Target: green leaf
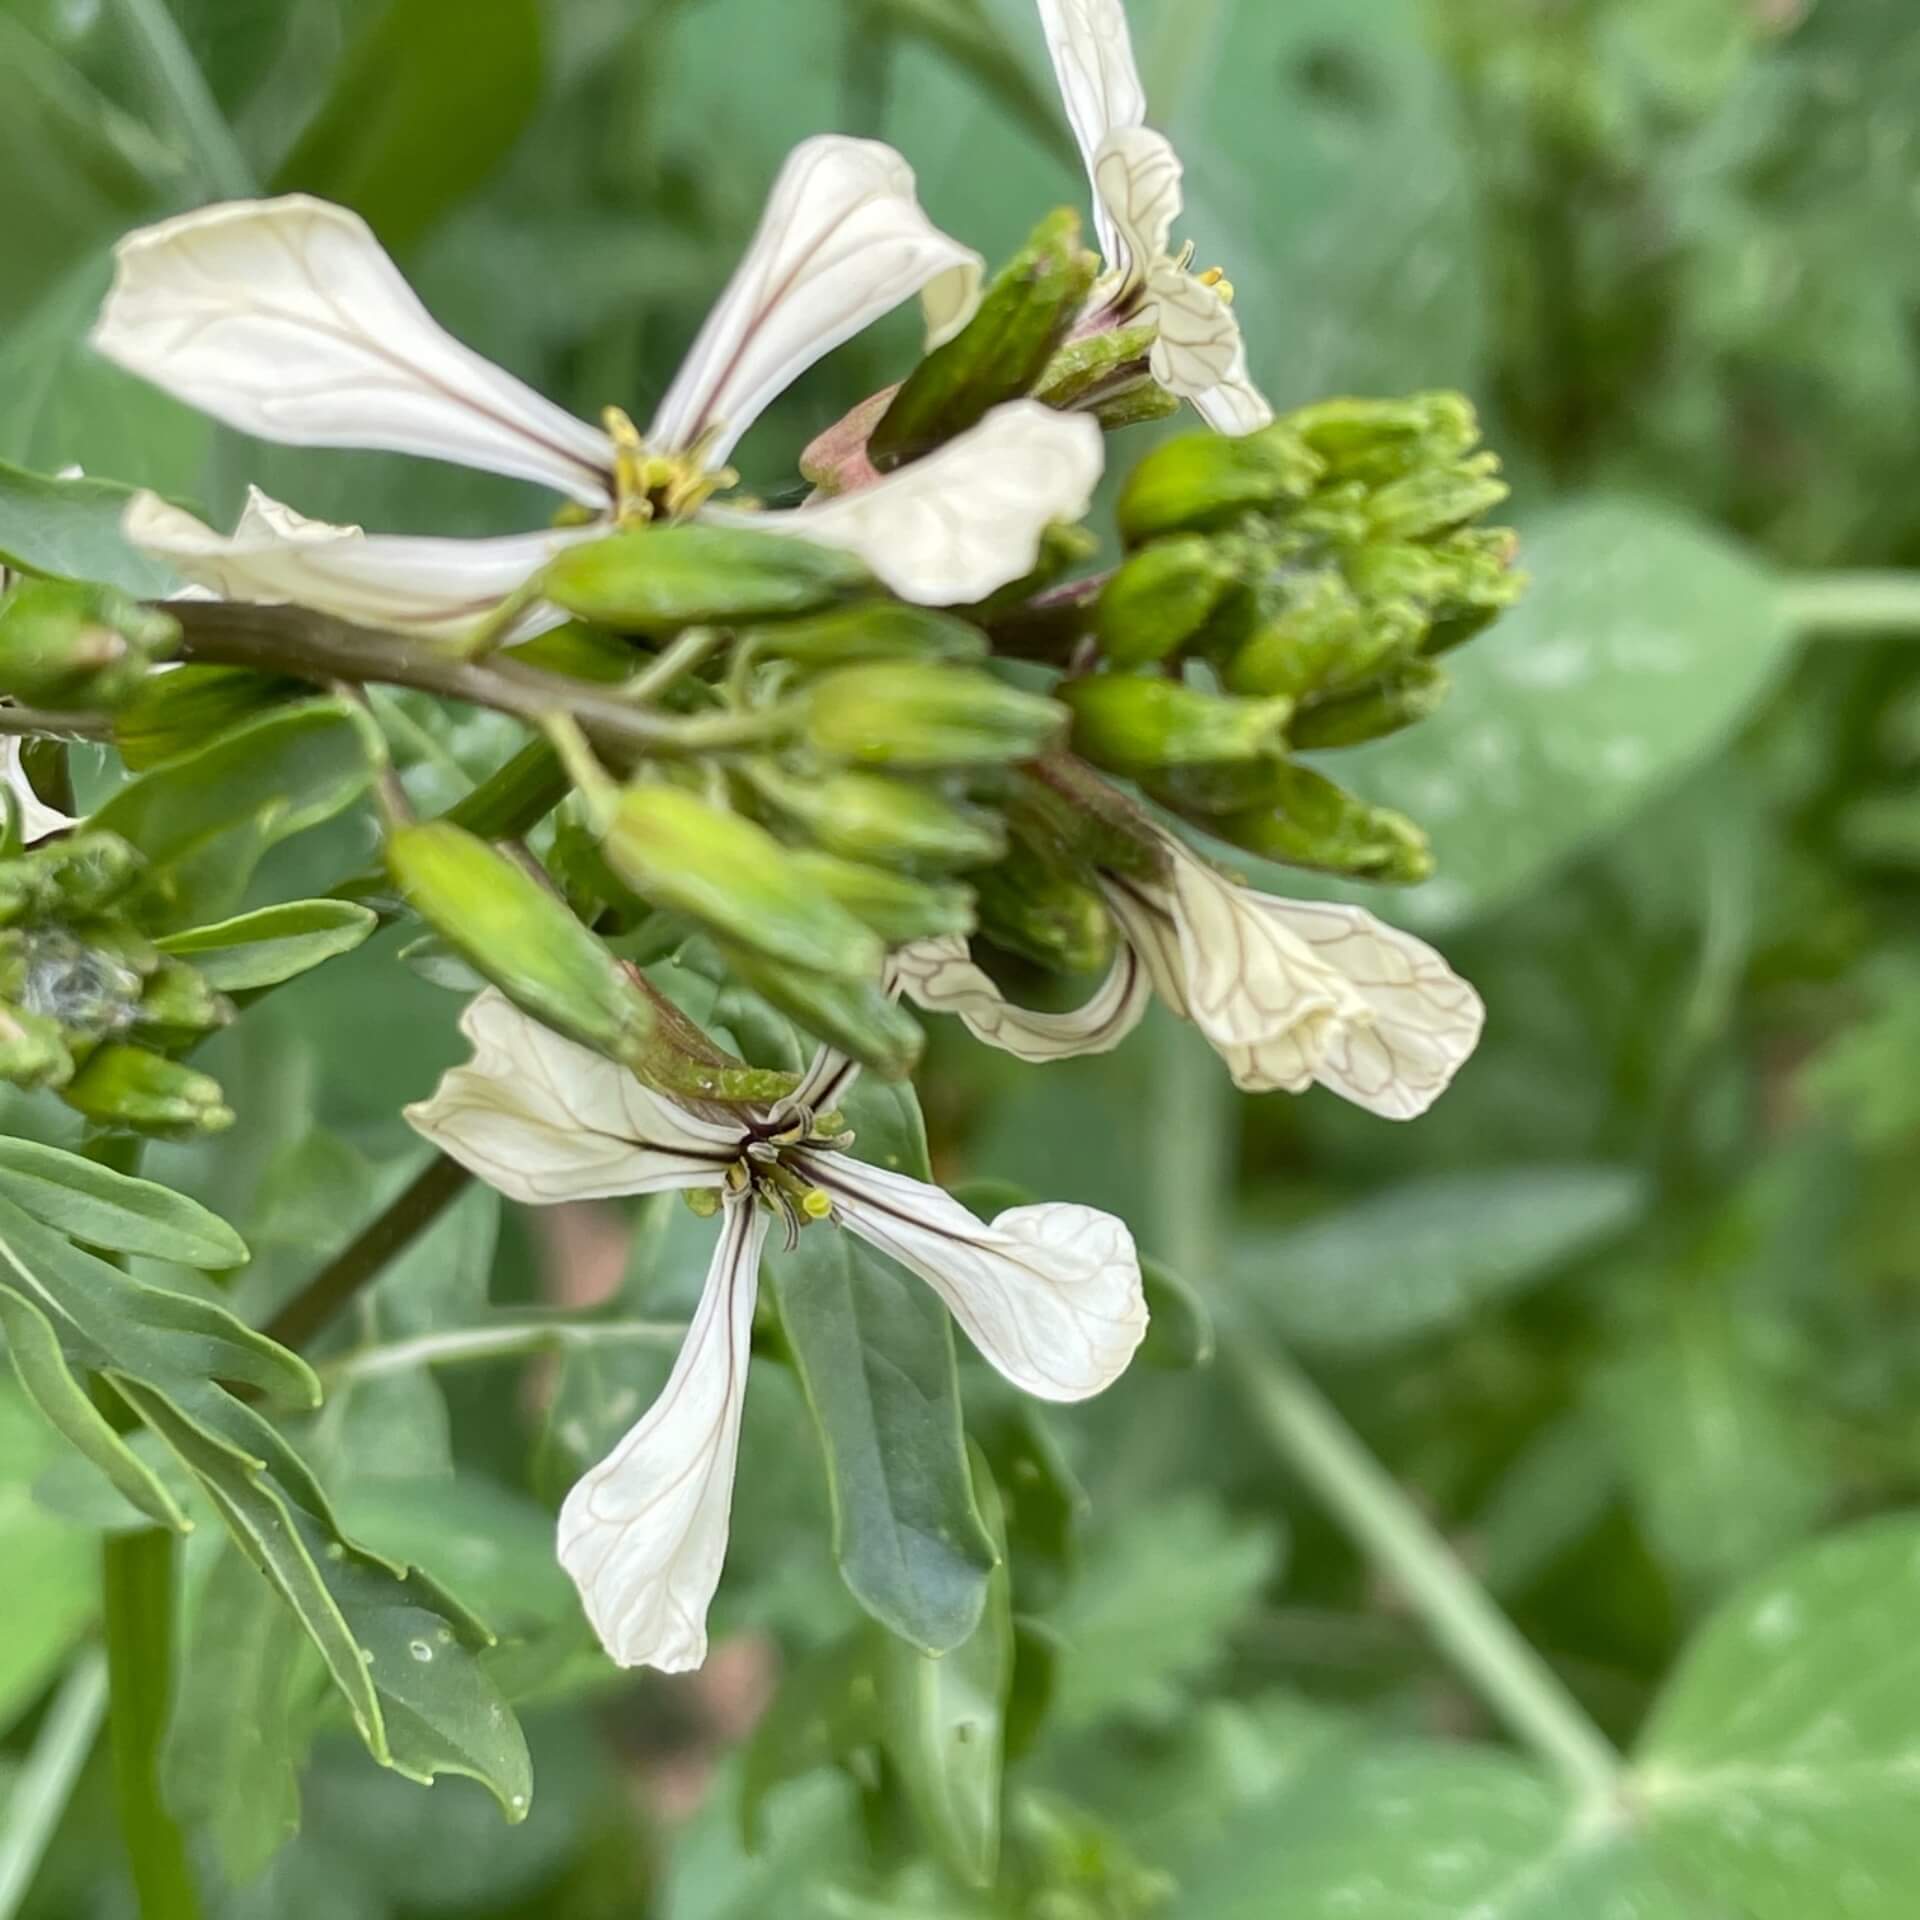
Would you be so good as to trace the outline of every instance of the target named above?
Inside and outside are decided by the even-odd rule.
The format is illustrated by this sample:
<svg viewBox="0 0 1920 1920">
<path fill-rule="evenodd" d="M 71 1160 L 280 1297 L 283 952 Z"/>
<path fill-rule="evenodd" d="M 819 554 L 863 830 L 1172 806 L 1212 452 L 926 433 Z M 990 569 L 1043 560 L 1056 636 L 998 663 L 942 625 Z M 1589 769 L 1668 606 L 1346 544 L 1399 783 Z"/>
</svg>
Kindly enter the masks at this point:
<svg viewBox="0 0 1920 1920">
<path fill-rule="evenodd" d="M 85 1628 L 99 1602 L 94 1536 L 37 1505 L 33 1484 L 61 1447 L 16 1387 L 0 1383 L 0 1562 L 7 1572 L 0 1586 L 0 1732 L 9 1728 L 40 1691 Z"/>
<path fill-rule="evenodd" d="M 274 192 L 303 191 L 350 205 L 363 214 L 389 247 L 403 251 L 490 175 L 519 136 L 540 98 L 544 35 L 539 0 L 392 0 L 340 63 L 327 100 L 275 174 Z"/>
<path fill-rule="evenodd" d="M 335 816 L 367 790 L 381 747 L 377 726 L 359 707 L 341 700 L 316 700 L 251 719 L 199 749 L 147 773 L 116 793 L 93 818 L 98 828 L 119 833 L 147 857 L 154 870 L 150 880 L 167 917 L 176 926 L 196 926 L 235 907 L 261 857 L 277 843 Z"/>
<path fill-rule="evenodd" d="M 158 597 L 174 591 L 178 583 L 169 569 L 130 546 L 120 534 L 121 517 L 135 490 L 110 481 L 82 478 L 51 478 L 0 462 L 0 563 L 20 570 L 110 584 L 138 597 Z"/>
<path fill-rule="evenodd" d="M 878 1733 L 932 1852 L 963 1885 L 991 1886 L 999 1860 L 1007 1702 L 1014 1661 L 1011 1585 L 1004 1559 L 1004 1525 L 991 1475 L 976 1454 L 975 1486 L 989 1531 L 1003 1560 L 990 1579 L 982 1620 L 967 1641 L 936 1658 L 892 1635 L 886 1637 L 876 1659 Z"/>
<path fill-rule="evenodd" d="M 305 1712 L 314 1676 L 313 1657 L 296 1616 L 237 1546 L 220 1553 L 200 1589 L 187 1656 L 162 1761 L 164 1797 L 178 1819 L 206 1827 L 227 1873 L 237 1884 L 253 1880 L 300 1827 L 299 1765 L 306 1743 Z"/>
<path fill-rule="evenodd" d="M 1235 1262 L 1243 1292 L 1289 1341 L 1326 1350 L 1376 1351 L 1459 1324 L 1476 1311 L 1513 1296 L 1625 1230 L 1644 1212 L 1650 1198 L 1644 1177 L 1628 1168 L 1569 1166 L 1436 1175 L 1405 1183 L 1355 1206 L 1290 1228 L 1242 1236 Z"/>
<path fill-rule="evenodd" d="M 1915 1767 L 1915 1728 L 1920 1725 L 1920 1667 L 1915 1663 L 1913 1622 L 1920 1599 L 1920 1518 L 1902 1514 L 1833 1536 L 1793 1555 L 1734 1599 L 1699 1633 L 1653 1711 L 1636 1754 L 1631 1788 L 1657 1844 L 1676 1869 L 1747 1920 L 1806 1920 L 1810 1914 L 1844 1913 L 1852 1920 L 1907 1920 L 1920 1879 L 1920 1770 Z"/>
<path fill-rule="evenodd" d="M 158 943 L 162 951 L 189 959 L 214 988 L 230 993 L 256 990 L 283 983 L 337 956 L 354 950 L 379 927 L 378 915 L 365 906 L 343 901 L 319 899 L 281 904 L 169 936 Z"/>
<path fill-rule="evenodd" d="M 1051 1618 L 1062 1642 L 1055 1713 L 1065 1725 L 1086 1725 L 1120 1715 L 1155 1721 L 1173 1718 L 1187 1697 L 1189 1683 L 1219 1659 L 1227 1635 L 1270 1580 L 1280 1560 L 1280 1540 L 1270 1528 L 1235 1526 L 1208 1496 L 1189 1495 L 1129 1513 L 1088 1551 L 1085 1570 Z"/>
<path fill-rule="evenodd" d="M 1422 888 L 1365 896 L 1387 917 L 1432 926 L 1456 924 L 1523 894 L 1601 836 L 1633 827 L 1658 834 L 1657 796 L 1732 735 L 1786 666 L 1794 642 L 1775 580 L 1738 547 L 1668 508 L 1598 499 L 1559 509 L 1524 527 L 1521 562 L 1533 581 L 1517 609 L 1446 662 L 1455 685 L 1446 706 L 1416 729 L 1340 755 L 1340 777 L 1373 801 L 1407 812 L 1432 835 L 1439 876 Z"/>
<path fill-rule="evenodd" d="M 952 1328 L 944 1307 L 924 1283 L 876 1256 L 847 1233 L 824 1228 L 803 1233 L 796 1251 L 768 1260 L 781 1321 L 819 1433 L 832 1499 L 835 1558 L 854 1598 L 885 1627 L 928 1652 L 946 1652 L 965 1641 L 980 1621 L 996 1556 L 977 1505 L 967 1468 Z"/>
<path fill-rule="evenodd" d="M 241 1266 L 250 1258 L 246 1244 L 226 1222 L 189 1198 L 155 1182 L 124 1175 L 80 1155 L 17 1138 L 0 1138 L 0 1194 L 47 1226 L 87 1245 L 212 1270 Z"/>
</svg>

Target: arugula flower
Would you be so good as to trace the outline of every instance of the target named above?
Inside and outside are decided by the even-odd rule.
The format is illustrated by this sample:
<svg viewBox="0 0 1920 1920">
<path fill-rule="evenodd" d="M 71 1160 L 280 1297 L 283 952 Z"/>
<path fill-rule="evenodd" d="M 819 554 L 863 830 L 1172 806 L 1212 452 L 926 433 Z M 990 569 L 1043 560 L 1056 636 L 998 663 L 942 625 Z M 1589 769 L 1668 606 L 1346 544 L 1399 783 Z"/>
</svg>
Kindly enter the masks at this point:
<svg viewBox="0 0 1920 1920">
<path fill-rule="evenodd" d="M 1480 998 L 1431 947 L 1357 907 L 1283 899 L 1232 882 L 1163 830 L 1151 827 L 1164 855 L 1156 879 L 1103 871 L 1098 879 L 1123 941 L 1106 981 L 1083 1007 L 1062 1015 L 1036 1012 L 1009 1002 L 956 936 L 919 941 L 892 956 L 893 971 L 906 996 L 923 1009 L 957 1015 L 980 1040 L 1037 1063 L 1112 1049 L 1137 1025 L 1155 991 L 1175 1014 L 1198 1025 L 1243 1090 L 1300 1092 L 1317 1083 L 1383 1118 L 1406 1120 L 1426 1112 L 1476 1047 L 1485 1018 Z"/>
<path fill-rule="evenodd" d="M 746 1119 L 709 1119 L 649 1089 L 623 1068 L 545 1029 L 491 992 L 474 1001 L 463 1020 L 475 1057 L 447 1074 L 431 1099 L 406 1110 L 415 1129 L 509 1197 L 530 1204 L 693 1189 L 720 1193 L 721 1233 L 696 1312 L 667 1385 L 649 1411 L 569 1493 L 559 1519 L 558 1550 L 604 1647 L 618 1663 L 685 1671 L 705 1659 L 706 1615 L 724 1560 L 762 1248 L 776 1218 L 792 1240 L 802 1226 L 825 1222 L 855 1234 L 932 1286 L 983 1356 L 1019 1389 L 1052 1401 L 1076 1401 L 1101 1391 L 1122 1374 L 1145 1333 L 1147 1314 L 1135 1245 L 1121 1221 L 1078 1204 L 1017 1206 L 984 1225 L 942 1190 L 851 1157 L 831 1111 L 858 1072 L 844 1057 L 825 1049 L 789 1100 Z"/>
<path fill-rule="evenodd" d="M 780 174 L 756 236 L 643 436 L 617 408 L 596 428 L 568 414 L 440 329 L 357 214 L 306 196 L 215 205 L 133 234 L 120 244 L 116 278 L 91 339 L 104 356 L 243 432 L 292 445 L 362 447 L 431 457 L 537 482 L 566 497 L 587 523 L 488 540 L 390 536 L 309 520 L 256 492 L 234 533 L 224 536 L 151 493 L 136 497 L 125 518 L 128 539 L 228 599 L 296 602 L 367 624 L 427 633 L 460 632 L 490 614 L 565 545 L 659 517 L 685 516 L 797 537 L 855 553 L 900 597 L 942 604 L 980 598 L 1032 570 L 1047 523 L 1083 516 L 1104 460 L 1098 427 L 1025 401 L 1005 406 L 925 459 L 858 494 L 789 511 L 765 512 L 711 504 L 736 478 L 723 463 L 766 406 L 821 357 L 917 292 L 932 346 L 953 337 L 977 305 L 981 260 L 926 220 L 905 160 L 881 143 L 825 136 L 797 147 Z M 519 633 L 558 618 L 535 610 Z"/>
<path fill-rule="evenodd" d="M 1230 285 L 1217 270 L 1193 274 L 1191 245 L 1174 252 L 1170 236 L 1182 210 L 1182 164 L 1166 137 L 1146 127 L 1146 101 L 1121 0 L 1039 0 L 1041 18 L 1069 120 L 1082 151 L 1094 193 L 1096 226 L 1108 271 L 1089 303 L 1090 328 L 1148 321 L 1157 329 L 1149 367 L 1158 384 L 1191 402 L 1207 423 L 1222 433 L 1241 435 L 1272 424 L 1273 410 L 1251 381 Z"/>
</svg>

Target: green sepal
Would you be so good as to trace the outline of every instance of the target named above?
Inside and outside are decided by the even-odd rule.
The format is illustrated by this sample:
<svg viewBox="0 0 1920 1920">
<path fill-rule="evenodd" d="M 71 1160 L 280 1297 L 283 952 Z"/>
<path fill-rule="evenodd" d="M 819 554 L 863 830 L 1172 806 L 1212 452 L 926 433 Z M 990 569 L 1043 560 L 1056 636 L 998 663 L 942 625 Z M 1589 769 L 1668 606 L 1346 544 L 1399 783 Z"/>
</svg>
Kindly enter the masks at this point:
<svg viewBox="0 0 1920 1920">
<path fill-rule="evenodd" d="M 1143 777 L 1171 767 L 1257 759 L 1283 746 L 1294 703 L 1288 698 L 1248 699 L 1209 693 L 1174 680 L 1125 674 L 1103 674 L 1063 682 L 1056 693 L 1073 714 L 1072 746 L 1085 760 L 1125 776 Z"/>
<path fill-rule="evenodd" d="M 1122 537 L 1131 547 L 1168 533 L 1226 528 L 1250 513 L 1266 512 L 1307 498 L 1324 474 L 1323 463 L 1285 421 L 1241 438 L 1198 433 L 1169 441 L 1148 455 L 1133 469 L 1115 509 Z"/>
<path fill-rule="evenodd" d="M 809 745 L 827 758 L 868 766 L 913 770 L 992 765 L 1025 759 L 1053 744 L 1065 731 L 1066 715 L 1058 704 L 978 670 L 920 662 L 887 662 L 841 668 L 811 683 L 807 691 L 805 731 Z"/>
</svg>

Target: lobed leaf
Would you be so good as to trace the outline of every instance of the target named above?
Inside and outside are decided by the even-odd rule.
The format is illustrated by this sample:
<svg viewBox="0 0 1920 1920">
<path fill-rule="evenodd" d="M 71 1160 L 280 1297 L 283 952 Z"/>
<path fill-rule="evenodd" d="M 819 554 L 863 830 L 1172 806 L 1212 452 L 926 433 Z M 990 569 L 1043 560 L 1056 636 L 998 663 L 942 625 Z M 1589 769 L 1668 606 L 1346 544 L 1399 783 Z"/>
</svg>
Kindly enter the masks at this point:
<svg viewBox="0 0 1920 1920">
<path fill-rule="evenodd" d="M 158 1183 L 123 1174 L 80 1155 L 20 1138 L 0 1138 L 0 1196 L 55 1231 L 90 1246 L 212 1270 L 241 1266 L 250 1258 L 246 1244 L 227 1223 L 188 1197 Z"/>
</svg>

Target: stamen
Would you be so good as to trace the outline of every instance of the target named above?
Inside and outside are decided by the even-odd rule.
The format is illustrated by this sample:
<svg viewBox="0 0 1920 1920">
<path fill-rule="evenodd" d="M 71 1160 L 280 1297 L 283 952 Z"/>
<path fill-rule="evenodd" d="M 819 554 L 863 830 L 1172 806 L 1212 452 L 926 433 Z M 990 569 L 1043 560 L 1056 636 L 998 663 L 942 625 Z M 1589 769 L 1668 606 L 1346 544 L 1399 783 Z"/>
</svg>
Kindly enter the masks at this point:
<svg viewBox="0 0 1920 1920">
<path fill-rule="evenodd" d="M 632 419 L 620 407 L 608 406 L 602 412 L 603 424 L 615 448 L 615 520 L 622 527 L 648 524 L 655 515 L 648 479 L 649 456 L 642 436 Z"/>
<path fill-rule="evenodd" d="M 1226 277 L 1223 269 L 1215 266 L 1196 276 L 1200 284 L 1208 287 L 1217 292 L 1223 303 L 1231 305 L 1235 298 L 1235 287 Z"/>
</svg>

